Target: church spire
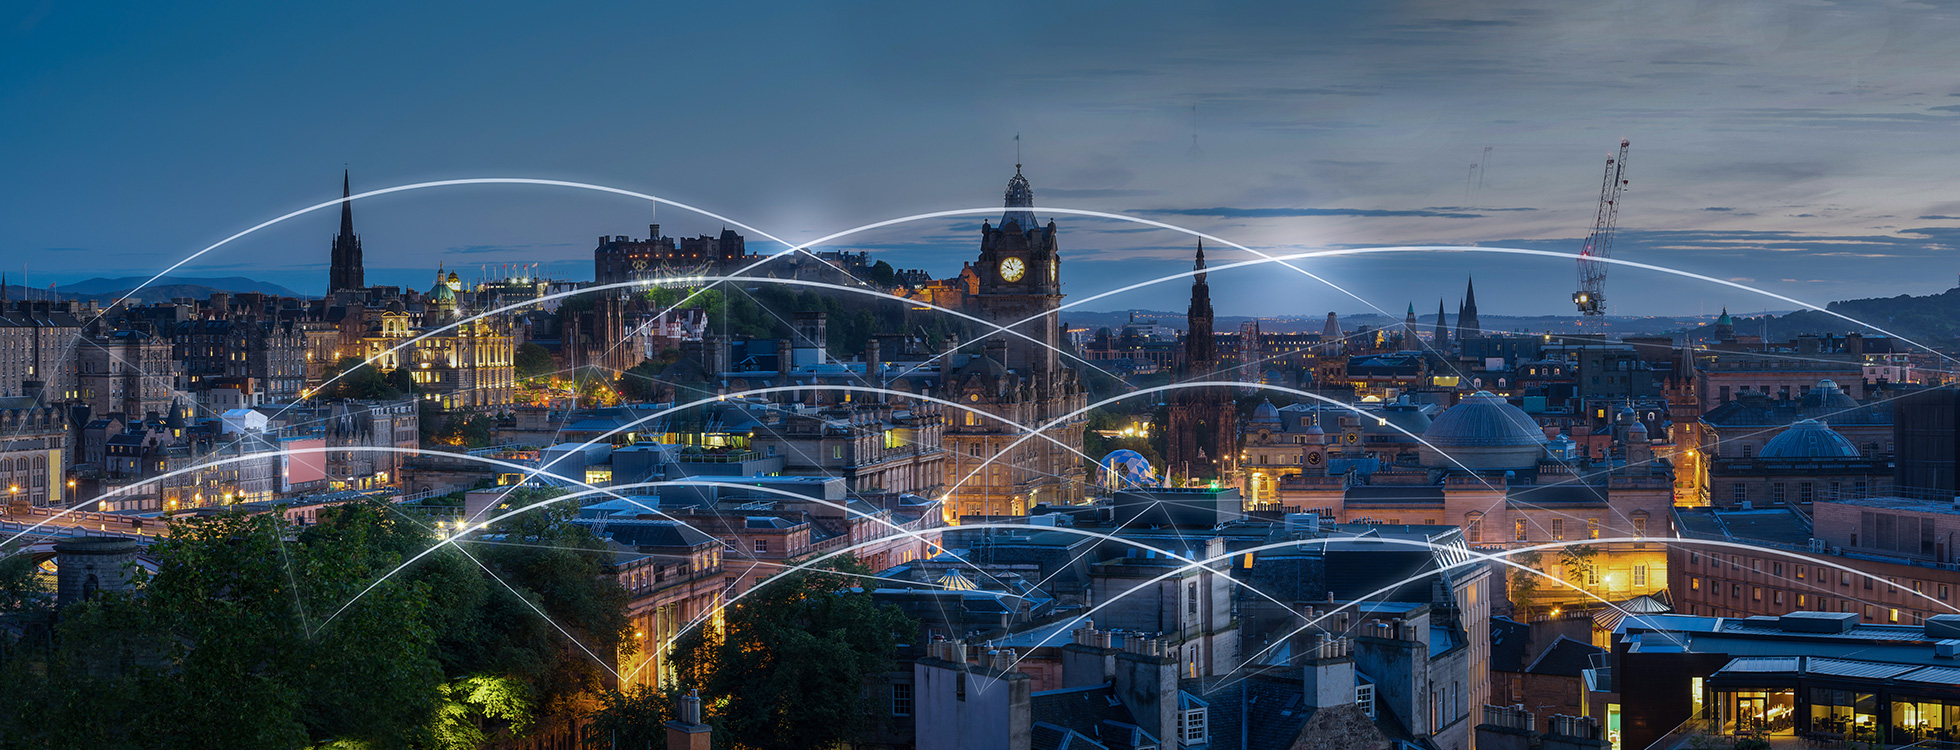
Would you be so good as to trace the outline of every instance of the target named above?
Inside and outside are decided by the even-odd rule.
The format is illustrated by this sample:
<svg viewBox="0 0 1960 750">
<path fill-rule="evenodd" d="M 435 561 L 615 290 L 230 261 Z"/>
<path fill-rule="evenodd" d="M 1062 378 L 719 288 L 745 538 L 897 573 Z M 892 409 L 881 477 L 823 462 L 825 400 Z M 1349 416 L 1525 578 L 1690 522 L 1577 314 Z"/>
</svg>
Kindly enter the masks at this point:
<svg viewBox="0 0 1960 750">
<path fill-rule="evenodd" d="M 1444 299 L 1439 298 L 1438 314 L 1433 336 L 1432 345 L 1438 352 L 1447 351 L 1449 344 L 1449 329 L 1445 313 Z"/>
<path fill-rule="evenodd" d="M 343 199 L 341 207 L 340 233 L 351 237 L 353 233 L 353 222 L 351 212 L 351 200 L 347 200 L 351 195 L 350 170 L 343 169 Z"/>
<path fill-rule="evenodd" d="M 349 171 L 343 170 L 343 200 L 341 204 L 341 220 L 339 233 L 334 237 L 330 255 L 330 274 L 329 293 L 365 289 L 362 252 L 360 241 L 354 232 L 351 211 L 351 187 Z"/>
</svg>

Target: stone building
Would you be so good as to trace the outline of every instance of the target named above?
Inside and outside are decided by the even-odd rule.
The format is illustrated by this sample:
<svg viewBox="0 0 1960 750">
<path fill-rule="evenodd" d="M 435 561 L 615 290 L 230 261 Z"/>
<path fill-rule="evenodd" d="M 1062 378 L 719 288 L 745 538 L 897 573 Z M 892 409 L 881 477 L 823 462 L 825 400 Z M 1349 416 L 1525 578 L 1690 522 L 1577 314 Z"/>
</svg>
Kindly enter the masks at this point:
<svg viewBox="0 0 1960 750">
<path fill-rule="evenodd" d="M 1221 386 L 1176 389 L 1169 394 L 1170 407 L 1164 472 L 1188 482 L 1203 479 L 1231 480 L 1236 477 L 1238 462 L 1238 424 L 1232 389 Z M 1186 333 L 1184 365 L 1179 374 L 1181 381 L 1228 380 L 1229 375 L 1221 371 L 1221 361 L 1212 329 L 1213 316 L 1201 244 L 1197 250 L 1188 317 L 1190 328 Z"/>
<path fill-rule="evenodd" d="M 1006 190 L 1006 210 L 998 227 L 983 223 L 980 255 L 974 267 L 981 279 L 969 305 L 976 316 L 999 325 L 1012 324 L 1022 336 L 995 335 L 957 364 L 952 356 L 942 358 L 941 395 L 982 411 L 953 417 L 942 438 L 953 459 L 946 462 L 949 492 L 946 509 L 950 519 L 965 515 L 1020 516 L 1037 503 L 1070 503 L 1081 498 L 1082 463 L 1074 451 L 1081 447 L 1086 415 L 1068 416 L 1088 403 L 1073 367 L 1062 364 L 1062 325 L 1055 311 L 1063 298 L 1055 223 L 1040 226 L 1032 213 L 1033 191 L 1018 167 Z M 1028 439 L 1010 452 L 1006 448 L 1021 438 L 1023 431 L 988 414 L 1023 425 L 1042 425 L 1054 440 Z M 997 457 L 977 474 L 971 474 L 988 459 Z"/>
</svg>

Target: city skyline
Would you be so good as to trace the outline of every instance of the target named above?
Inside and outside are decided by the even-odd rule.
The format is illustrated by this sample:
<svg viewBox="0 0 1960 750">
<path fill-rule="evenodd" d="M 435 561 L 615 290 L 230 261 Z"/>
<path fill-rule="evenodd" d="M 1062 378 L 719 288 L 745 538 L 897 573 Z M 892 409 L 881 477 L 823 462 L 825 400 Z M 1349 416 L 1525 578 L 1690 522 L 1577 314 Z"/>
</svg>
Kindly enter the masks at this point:
<svg viewBox="0 0 1960 750">
<path fill-rule="evenodd" d="M 10 141 L 35 144 L 0 197 L 0 221 L 11 228 L 0 267 L 26 267 L 30 284 L 86 279 L 102 261 L 150 273 L 232 232 L 332 195 L 334 170 L 352 168 L 357 191 L 432 179 L 503 176 L 574 180 L 632 189 L 701 206 L 795 241 L 916 212 L 988 206 L 999 177 L 1022 159 L 1041 205 L 1109 211 L 1188 226 L 1270 252 L 1394 244 L 1475 244 L 1573 252 L 1589 226 L 1603 154 L 1623 135 L 1634 142 L 1617 255 L 1762 286 L 1809 302 L 1945 290 L 1953 270 L 1939 267 L 1960 211 L 1940 195 L 1944 122 L 1955 115 L 1936 63 L 1951 47 L 1952 13 L 1906 7 L 1656 6 L 1608 11 L 1559 6 L 1402 4 L 1366 9 L 1259 7 L 1199 16 L 1168 7 L 1124 17 L 1072 8 L 1023 35 L 969 35 L 926 10 L 874 15 L 867 8 L 803 9 L 742 24 L 740 38 L 668 33 L 625 41 L 584 33 L 594 18 L 493 6 L 463 17 L 404 9 L 389 17 L 237 7 L 202 14 L 98 15 L 44 4 L 0 24 L 12 43 L 0 96 L 37 116 L 0 124 Z M 542 188 L 473 187 L 373 198 L 357 206 L 378 281 L 417 284 L 437 267 L 548 260 L 555 275 L 580 279 L 593 237 L 660 223 L 679 234 L 715 233 L 721 223 L 620 198 Z M 1435 257 L 1317 260 L 1313 269 L 1388 311 L 1455 291 L 1468 272 L 1504 273 L 1544 295 L 1508 295 L 1485 303 L 1490 315 L 1560 314 L 1573 279 L 1568 261 Z M 1069 230 L 1070 294 L 1093 292 L 1082 280 L 1135 281 L 1174 271 L 1192 244 L 1177 234 L 1093 219 L 1057 217 Z M 245 275 L 320 294 L 333 218 L 324 212 L 264 232 L 186 268 L 181 276 Z M 1748 294 L 1615 269 L 1610 312 L 1635 315 L 1789 308 Z M 1280 274 L 1217 274 L 1222 316 L 1362 311 L 1342 296 Z M 979 227 L 977 217 L 891 227 L 844 246 L 946 277 Z M 698 7 L 635 20 L 665 28 L 728 29 L 735 20 Z M 632 47 L 713 63 L 686 77 L 634 62 Z M 163 38 L 197 41 L 204 56 L 158 55 Z M 829 73 L 789 85 L 769 73 L 793 64 Z M 1156 307 L 1139 294 L 1103 308 Z"/>
</svg>

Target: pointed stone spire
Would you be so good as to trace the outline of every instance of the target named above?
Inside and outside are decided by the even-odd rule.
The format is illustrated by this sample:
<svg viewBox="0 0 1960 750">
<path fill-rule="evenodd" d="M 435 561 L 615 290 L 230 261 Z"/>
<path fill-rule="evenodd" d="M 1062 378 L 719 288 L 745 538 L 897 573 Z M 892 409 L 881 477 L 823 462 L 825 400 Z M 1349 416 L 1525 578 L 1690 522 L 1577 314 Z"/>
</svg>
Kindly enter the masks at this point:
<svg viewBox="0 0 1960 750">
<path fill-rule="evenodd" d="M 1457 341 L 1461 342 L 1473 337 L 1481 336 L 1481 328 L 1474 293 L 1474 280 L 1471 279 L 1466 288 L 1466 293 L 1460 308 L 1457 330 Z"/>
<path fill-rule="evenodd" d="M 362 251 L 359 239 L 354 232 L 351 211 L 351 196 L 351 184 L 348 170 L 343 171 L 343 200 L 341 204 L 341 223 L 339 232 L 334 238 L 330 255 L 330 272 L 329 293 L 365 289 Z"/>
<path fill-rule="evenodd" d="M 1203 372 L 1216 360 L 1216 348 L 1213 336 L 1213 311 L 1210 296 L 1201 241 L 1196 252 L 1195 268 L 1198 272 L 1194 277 L 1187 317 L 1188 329 L 1185 342 L 1186 364 L 1192 371 Z"/>
<path fill-rule="evenodd" d="M 1445 316 L 1445 308 L 1443 300 L 1439 298 L 1438 312 L 1432 342 L 1433 348 L 1440 352 L 1448 350 L 1450 338 L 1448 322 Z"/>
<path fill-rule="evenodd" d="M 343 174 L 343 200 L 341 207 L 340 234 L 349 236 L 353 235 L 353 222 L 351 212 L 351 200 L 345 200 L 351 197 L 351 191 L 350 170 L 344 169 Z"/>
</svg>

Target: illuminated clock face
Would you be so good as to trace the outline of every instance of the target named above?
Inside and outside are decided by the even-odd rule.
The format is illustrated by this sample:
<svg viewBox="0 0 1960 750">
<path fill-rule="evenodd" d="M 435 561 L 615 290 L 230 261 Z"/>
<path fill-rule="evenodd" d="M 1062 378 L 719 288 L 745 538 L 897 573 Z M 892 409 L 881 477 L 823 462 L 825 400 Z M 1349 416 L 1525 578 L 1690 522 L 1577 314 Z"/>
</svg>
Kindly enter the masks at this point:
<svg viewBox="0 0 1960 750">
<path fill-rule="evenodd" d="M 1009 282 L 1019 281 L 1024 275 L 1026 269 L 1024 261 L 1019 258 L 1010 257 L 1002 261 L 1000 265 L 1000 273 L 1003 279 Z"/>
</svg>

